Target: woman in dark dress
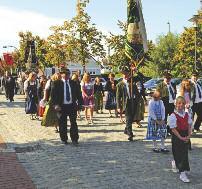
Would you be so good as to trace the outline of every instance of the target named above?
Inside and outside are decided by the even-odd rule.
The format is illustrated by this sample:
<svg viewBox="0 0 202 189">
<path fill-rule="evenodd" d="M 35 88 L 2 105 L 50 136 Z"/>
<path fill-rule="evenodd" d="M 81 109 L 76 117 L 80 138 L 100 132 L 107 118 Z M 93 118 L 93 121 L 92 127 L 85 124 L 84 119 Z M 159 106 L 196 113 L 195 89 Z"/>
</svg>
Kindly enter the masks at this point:
<svg viewBox="0 0 202 189">
<path fill-rule="evenodd" d="M 37 77 L 36 73 L 32 72 L 29 74 L 29 78 L 25 81 L 24 86 L 25 97 L 26 101 L 25 110 L 26 114 L 30 114 L 32 120 L 37 118 L 36 113 L 37 115 L 37 108 L 38 100 L 37 87 L 38 83 L 37 82 Z"/>
<path fill-rule="evenodd" d="M 115 110 L 115 114 L 117 118 L 118 117 L 116 103 L 116 89 L 117 81 L 114 80 L 115 76 L 113 73 L 110 73 L 109 75 L 109 79 L 106 84 L 105 89 L 107 91 L 107 95 L 105 109 L 109 110 L 109 116 L 112 117 L 111 110 Z"/>
</svg>

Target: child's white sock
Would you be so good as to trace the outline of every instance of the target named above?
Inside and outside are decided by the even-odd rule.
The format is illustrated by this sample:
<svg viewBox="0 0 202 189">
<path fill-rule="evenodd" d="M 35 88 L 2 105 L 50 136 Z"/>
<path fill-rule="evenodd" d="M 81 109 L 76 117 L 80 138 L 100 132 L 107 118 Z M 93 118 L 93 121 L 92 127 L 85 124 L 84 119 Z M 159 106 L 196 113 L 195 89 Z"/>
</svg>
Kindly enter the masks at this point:
<svg viewBox="0 0 202 189">
<path fill-rule="evenodd" d="M 161 149 L 164 149 L 165 147 L 165 139 L 163 137 L 161 140 Z"/>
<path fill-rule="evenodd" d="M 153 140 L 153 147 L 154 149 L 157 148 L 157 141 L 155 140 Z"/>
</svg>

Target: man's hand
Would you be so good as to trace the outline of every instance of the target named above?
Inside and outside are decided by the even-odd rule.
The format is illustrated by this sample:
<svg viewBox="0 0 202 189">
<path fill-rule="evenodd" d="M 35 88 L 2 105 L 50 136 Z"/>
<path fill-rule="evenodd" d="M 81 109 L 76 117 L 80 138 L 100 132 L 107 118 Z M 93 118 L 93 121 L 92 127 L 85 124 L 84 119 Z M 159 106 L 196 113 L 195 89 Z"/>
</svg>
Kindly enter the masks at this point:
<svg viewBox="0 0 202 189">
<path fill-rule="evenodd" d="M 61 107 L 59 105 L 55 105 L 55 109 L 57 112 L 61 111 Z"/>
<path fill-rule="evenodd" d="M 185 142 L 188 142 L 190 140 L 186 137 L 180 137 L 180 141 L 181 140 Z"/>
</svg>

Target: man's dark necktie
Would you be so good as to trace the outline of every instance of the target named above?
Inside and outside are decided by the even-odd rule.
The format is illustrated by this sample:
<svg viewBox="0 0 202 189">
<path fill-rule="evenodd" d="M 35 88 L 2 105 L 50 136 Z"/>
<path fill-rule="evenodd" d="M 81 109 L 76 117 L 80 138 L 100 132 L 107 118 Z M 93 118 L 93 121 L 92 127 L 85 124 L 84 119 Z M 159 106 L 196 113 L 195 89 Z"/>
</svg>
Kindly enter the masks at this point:
<svg viewBox="0 0 202 189">
<path fill-rule="evenodd" d="M 199 84 L 195 84 L 197 85 L 197 88 L 200 100 L 202 97 L 202 96 L 199 86 Z"/>
<path fill-rule="evenodd" d="M 66 82 L 66 99 L 69 103 L 70 99 L 70 95 L 69 86 L 67 83 L 67 80 Z"/>
<path fill-rule="evenodd" d="M 169 86 L 169 90 L 171 94 L 173 101 L 175 99 L 175 95 L 173 91 L 171 86 Z"/>
</svg>

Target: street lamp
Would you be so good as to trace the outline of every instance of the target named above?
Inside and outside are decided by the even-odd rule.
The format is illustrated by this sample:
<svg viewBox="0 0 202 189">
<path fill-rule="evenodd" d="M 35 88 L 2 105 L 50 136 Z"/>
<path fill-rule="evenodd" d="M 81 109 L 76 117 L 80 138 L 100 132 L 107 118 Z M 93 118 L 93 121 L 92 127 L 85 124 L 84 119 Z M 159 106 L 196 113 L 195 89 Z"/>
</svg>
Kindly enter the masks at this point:
<svg viewBox="0 0 202 189">
<path fill-rule="evenodd" d="M 6 45 L 8 46 L 3 46 L 3 48 L 7 48 L 11 47 L 16 49 L 18 52 L 18 48 L 14 46 L 10 45 Z"/>
<path fill-rule="evenodd" d="M 195 27 L 194 26 L 195 32 L 195 50 L 194 57 L 195 55 L 194 60 L 194 69 L 197 70 L 197 32 L 198 28 L 200 28 L 202 24 L 202 0 L 200 0 L 201 6 L 199 12 L 198 10 L 198 14 L 194 15 L 190 20 L 189 18 L 189 21 L 194 23 Z"/>
<path fill-rule="evenodd" d="M 167 22 L 169 29 L 169 31 L 168 29 L 170 35 L 171 30 L 171 26 L 169 21 Z"/>
</svg>

